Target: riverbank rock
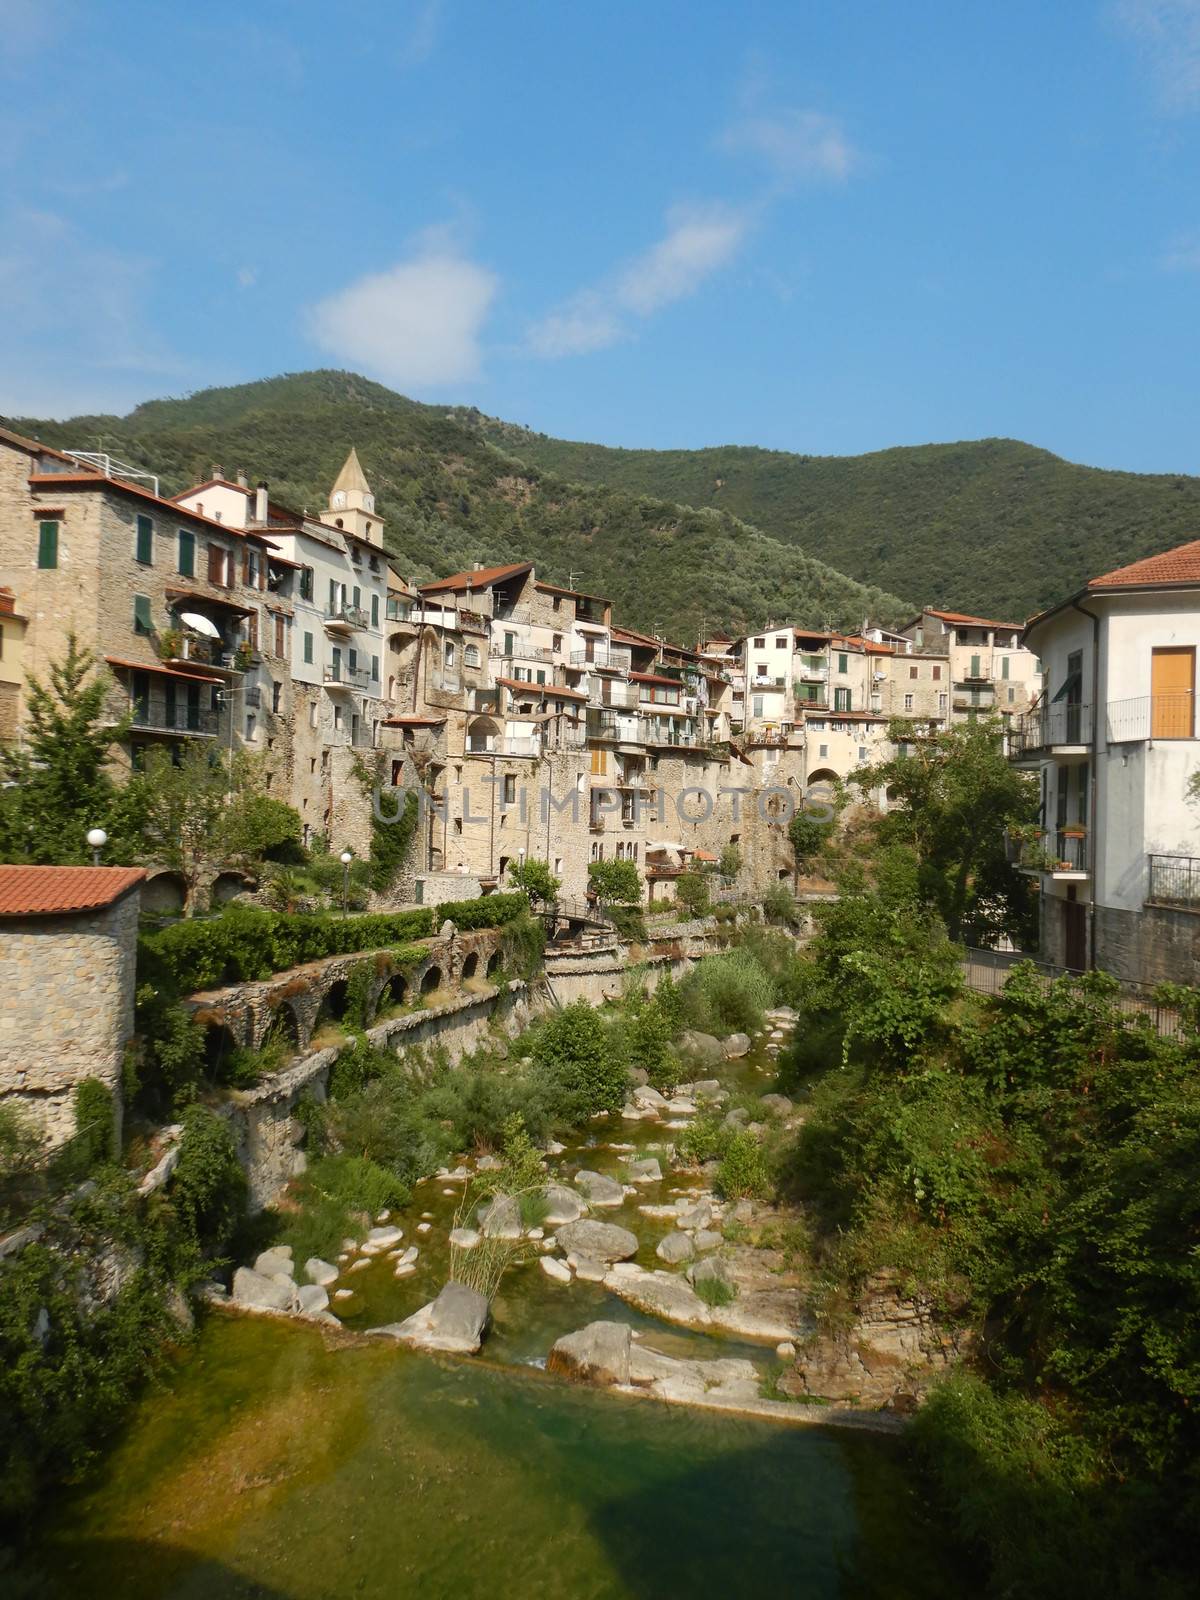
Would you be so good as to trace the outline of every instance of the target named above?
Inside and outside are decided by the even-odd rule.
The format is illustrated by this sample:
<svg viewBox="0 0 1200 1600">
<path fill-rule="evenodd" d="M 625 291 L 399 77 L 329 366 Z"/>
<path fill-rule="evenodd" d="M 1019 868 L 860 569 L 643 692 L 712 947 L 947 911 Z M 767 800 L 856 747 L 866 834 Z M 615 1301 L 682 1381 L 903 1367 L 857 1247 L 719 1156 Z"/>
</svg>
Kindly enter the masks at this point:
<svg viewBox="0 0 1200 1600">
<path fill-rule="evenodd" d="M 295 1283 L 279 1281 L 277 1277 L 270 1277 L 248 1267 L 238 1267 L 234 1274 L 231 1295 L 233 1303 L 256 1309 L 287 1310 L 291 1308 L 295 1291 Z"/>
<path fill-rule="evenodd" d="M 692 1241 L 687 1234 L 675 1231 L 666 1235 L 656 1248 L 656 1255 L 670 1265 L 675 1265 L 691 1259 L 695 1250 Z"/>
<path fill-rule="evenodd" d="M 558 1339 L 550 1350 L 546 1369 L 577 1381 L 591 1383 L 602 1386 L 627 1385 L 630 1380 L 631 1329 L 627 1324 L 605 1321 L 596 1321 L 579 1330 Z"/>
<path fill-rule="evenodd" d="M 723 1042 L 724 1055 L 728 1058 L 739 1058 L 749 1053 L 752 1046 L 752 1042 L 749 1036 L 743 1032 L 737 1032 L 728 1036 Z"/>
<path fill-rule="evenodd" d="M 677 1227 L 686 1232 L 707 1229 L 712 1219 L 712 1204 L 706 1199 L 702 1199 L 694 1203 L 678 1208 Z"/>
<path fill-rule="evenodd" d="M 725 1093 L 719 1081 L 714 1078 L 696 1081 L 691 1087 L 692 1096 L 697 1099 L 711 1099 L 722 1097 Z M 683 1086 L 680 1086 L 680 1092 L 683 1092 Z"/>
<path fill-rule="evenodd" d="M 436 1298 L 404 1321 L 368 1330 L 373 1335 L 393 1338 L 416 1349 L 475 1355 L 481 1346 L 489 1315 L 488 1301 L 481 1293 L 451 1279 Z"/>
<path fill-rule="evenodd" d="M 633 1232 L 613 1224 L 587 1219 L 583 1219 L 561 1226 L 557 1230 L 558 1244 L 564 1251 L 606 1262 L 630 1259 L 638 1252 L 639 1240 Z"/>
<path fill-rule="evenodd" d="M 643 1312 L 681 1326 L 718 1329 L 773 1346 L 785 1340 L 794 1340 L 811 1330 L 811 1321 L 801 1330 L 805 1320 L 799 1290 L 774 1281 L 760 1288 L 748 1288 L 746 1282 L 738 1281 L 738 1298 L 730 1305 L 709 1307 L 696 1293 L 683 1274 L 662 1270 L 634 1274 L 618 1273 L 614 1267 L 605 1278 L 605 1288 Z"/>
<path fill-rule="evenodd" d="M 578 1196 L 570 1189 L 558 1183 L 548 1183 L 543 1192 L 547 1207 L 544 1218 L 545 1223 L 552 1228 L 577 1221 L 584 1214 L 585 1206 Z"/>
<path fill-rule="evenodd" d="M 254 1263 L 254 1271 L 264 1277 L 271 1278 L 281 1274 L 291 1277 L 294 1272 L 291 1246 L 275 1246 L 259 1254 Z"/>
<path fill-rule="evenodd" d="M 574 1181 L 591 1205 L 601 1207 L 616 1207 L 624 1204 L 625 1198 L 623 1186 L 614 1179 L 590 1170 L 581 1170 L 575 1177 Z"/>
<path fill-rule="evenodd" d="M 500 1194 L 480 1205 L 477 1212 L 483 1237 L 515 1240 L 521 1237 L 523 1230 L 519 1204 L 513 1196 Z"/>
<path fill-rule="evenodd" d="M 540 1259 L 540 1265 L 544 1273 L 553 1281 L 560 1283 L 569 1284 L 572 1280 L 572 1273 L 570 1267 L 563 1261 L 548 1255 L 543 1255 Z"/>
<path fill-rule="evenodd" d="M 726 1056 L 720 1041 L 715 1036 L 689 1029 L 680 1034 L 679 1051 L 686 1057 L 697 1063 L 710 1066 L 717 1066 Z"/>
<path fill-rule="evenodd" d="M 720 1283 L 736 1295 L 737 1286 L 726 1262 L 718 1257 L 708 1256 L 687 1269 L 686 1275 L 693 1286 L 705 1281 Z"/>
<path fill-rule="evenodd" d="M 579 1255 L 573 1252 L 567 1256 L 567 1264 L 573 1268 L 576 1279 L 586 1282 L 603 1283 L 610 1268 L 609 1264 L 597 1259 Z"/>
<path fill-rule="evenodd" d="M 312 1316 L 326 1311 L 330 1302 L 328 1293 L 324 1287 L 314 1284 L 306 1284 L 299 1288 L 296 1294 L 298 1313 L 305 1316 Z"/>
<path fill-rule="evenodd" d="M 376 1251 L 389 1249 L 399 1242 L 403 1236 L 403 1231 L 399 1226 L 373 1227 L 369 1232 L 363 1248 L 369 1248 Z"/>
<path fill-rule="evenodd" d="M 327 1287 L 339 1277 L 339 1271 L 337 1267 L 319 1258 L 308 1258 L 305 1264 L 305 1273 L 311 1284 Z"/>
<path fill-rule="evenodd" d="M 716 1248 L 723 1243 L 723 1236 L 720 1232 L 710 1229 L 701 1229 L 695 1233 L 693 1242 L 697 1252 L 705 1252 Z"/>
<path fill-rule="evenodd" d="M 657 1158 L 651 1157 L 629 1160 L 628 1167 L 631 1180 L 634 1184 L 643 1183 L 661 1182 L 663 1176 L 660 1164 Z"/>
<path fill-rule="evenodd" d="M 474 1249 L 479 1243 L 481 1238 L 480 1232 L 474 1229 L 466 1228 L 456 1228 L 449 1233 L 449 1242 L 451 1246 L 466 1250 Z"/>
<path fill-rule="evenodd" d="M 631 1096 L 632 1103 L 640 1110 L 649 1110 L 657 1113 L 663 1111 L 668 1105 L 667 1098 L 657 1090 L 648 1084 L 634 1089 Z"/>
<path fill-rule="evenodd" d="M 793 1102 L 785 1095 L 774 1093 L 770 1093 L 760 1097 L 762 1105 L 769 1111 L 782 1117 L 790 1114 L 794 1108 Z"/>
</svg>

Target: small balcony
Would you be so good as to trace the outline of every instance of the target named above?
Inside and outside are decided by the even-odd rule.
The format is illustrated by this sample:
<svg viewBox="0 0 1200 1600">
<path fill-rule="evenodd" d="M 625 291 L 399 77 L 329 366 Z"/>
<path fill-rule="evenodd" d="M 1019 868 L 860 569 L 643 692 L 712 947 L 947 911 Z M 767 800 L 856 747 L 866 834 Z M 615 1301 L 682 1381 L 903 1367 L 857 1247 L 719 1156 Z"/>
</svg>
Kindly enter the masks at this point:
<svg viewBox="0 0 1200 1600">
<path fill-rule="evenodd" d="M 549 647 L 520 644 L 518 641 L 510 650 L 503 645 L 492 645 L 488 653 L 490 659 L 502 662 L 532 662 L 553 664 L 556 655 Z M 504 675 L 512 675 L 506 671 Z"/>
<path fill-rule="evenodd" d="M 1089 753 L 1094 729 L 1093 708 L 1085 703 L 1054 702 L 1048 705 L 1038 706 L 1013 720 L 1009 733 L 1009 758 L 1019 761 L 1051 756 L 1061 760 L 1073 755 L 1083 757 Z"/>
<path fill-rule="evenodd" d="M 215 737 L 219 731 L 219 714 L 196 705 L 160 704 L 137 699 L 129 701 L 127 709 L 131 719 L 131 730 L 141 733 L 167 734 L 200 737 Z"/>
<path fill-rule="evenodd" d="M 1008 838 L 1008 857 L 1022 872 L 1064 881 L 1083 881 L 1091 875 L 1090 856 L 1086 831 L 1081 825 L 1077 827 L 1068 824 L 1061 828 L 1040 831 L 1034 838 Z"/>
<path fill-rule="evenodd" d="M 754 674 L 748 678 L 749 685 L 752 689 L 763 690 L 784 690 L 787 680 L 782 676 L 778 676 L 759 674 Z"/>
<path fill-rule="evenodd" d="M 323 685 L 326 689 L 364 692 L 369 686 L 371 681 L 369 669 L 362 667 L 350 667 L 342 663 L 330 663 L 324 668 Z"/>
<path fill-rule="evenodd" d="M 635 710 L 640 702 L 636 685 L 626 683 L 605 678 L 593 684 L 589 693 L 588 705 L 602 709 L 609 708 L 625 710 Z"/>
<path fill-rule="evenodd" d="M 626 674 L 631 670 L 632 656 L 630 649 L 614 646 L 598 645 L 591 649 L 573 649 L 570 654 L 570 664 L 574 668 L 603 672 Z"/>
<path fill-rule="evenodd" d="M 1190 739 L 1195 738 L 1195 696 L 1192 690 L 1178 690 L 1108 702 L 1106 720 L 1108 743 Z"/>
<path fill-rule="evenodd" d="M 332 633 L 347 634 L 366 629 L 370 626 L 368 613 L 362 607 L 349 604 L 342 604 L 328 607 L 324 619 L 325 628 Z"/>
</svg>

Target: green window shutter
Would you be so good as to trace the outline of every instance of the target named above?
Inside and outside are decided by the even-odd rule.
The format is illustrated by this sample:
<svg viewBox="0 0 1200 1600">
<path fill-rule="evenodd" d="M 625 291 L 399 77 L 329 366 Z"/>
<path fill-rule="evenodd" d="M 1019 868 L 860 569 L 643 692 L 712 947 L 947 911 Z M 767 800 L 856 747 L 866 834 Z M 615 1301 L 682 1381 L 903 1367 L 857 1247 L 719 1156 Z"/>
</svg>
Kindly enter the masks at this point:
<svg viewBox="0 0 1200 1600">
<path fill-rule="evenodd" d="M 361 589 L 356 584 L 353 588 L 352 597 L 353 606 L 357 609 L 361 609 Z"/>
<path fill-rule="evenodd" d="M 305 632 L 303 642 L 303 659 L 306 664 L 311 664 L 313 661 L 313 634 L 310 632 Z"/>
<path fill-rule="evenodd" d="M 150 517 L 138 514 L 136 521 L 136 546 L 135 551 L 136 559 L 139 563 L 149 565 L 152 561 L 153 523 Z"/>
<path fill-rule="evenodd" d="M 378 594 L 373 594 L 371 604 L 371 623 L 373 628 L 378 628 L 380 619 L 379 612 L 379 598 Z"/>
<path fill-rule="evenodd" d="M 1006 656 L 1002 658 L 1001 669 L 1001 675 L 1003 679 L 1008 679 L 1010 674 L 1010 658 Z"/>
<path fill-rule="evenodd" d="M 840 674 L 844 674 L 848 672 L 848 654 L 839 654 L 838 661 L 838 670 Z"/>
<path fill-rule="evenodd" d="M 977 679 L 980 675 L 980 655 L 972 655 L 970 661 L 970 676 Z"/>
<path fill-rule="evenodd" d="M 357 649 L 351 648 L 348 652 L 348 664 L 350 672 L 353 673 L 357 668 Z"/>
<path fill-rule="evenodd" d="M 134 595 L 134 631 L 139 634 L 148 635 L 152 632 L 151 609 L 150 597 Z"/>
<path fill-rule="evenodd" d="M 178 536 L 178 570 L 181 575 L 191 578 L 195 576 L 195 535 L 190 530 L 180 529 Z"/>
<path fill-rule="evenodd" d="M 38 568 L 43 569 L 53 569 L 58 567 L 58 545 L 59 523 L 55 520 L 46 520 L 39 523 Z"/>
<path fill-rule="evenodd" d="M 372 663 L 371 671 L 372 681 L 379 681 L 379 659 L 377 655 L 372 655 L 371 661 Z"/>
</svg>

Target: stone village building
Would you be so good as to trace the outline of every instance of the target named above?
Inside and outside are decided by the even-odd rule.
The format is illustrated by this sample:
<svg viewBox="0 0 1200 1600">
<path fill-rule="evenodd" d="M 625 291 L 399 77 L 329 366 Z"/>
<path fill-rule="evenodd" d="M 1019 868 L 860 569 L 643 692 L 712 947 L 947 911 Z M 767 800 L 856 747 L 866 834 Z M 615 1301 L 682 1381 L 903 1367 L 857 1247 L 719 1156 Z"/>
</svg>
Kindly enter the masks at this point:
<svg viewBox="0 0 1200 1600">
<path fill-rule="evenodd" d="M 59 1144 L 76 1133 L 73 1093 L 83 1079 L 96 1078 L 110 1090 L 119 1117 L 124 1050 L 134 1031 L 135 961 L 140 887 L 146 875 L 142 868 L 0 866 L 0 1105 L 11 1099 L 31 1115 L 47 1144 Z"/>
</svg>

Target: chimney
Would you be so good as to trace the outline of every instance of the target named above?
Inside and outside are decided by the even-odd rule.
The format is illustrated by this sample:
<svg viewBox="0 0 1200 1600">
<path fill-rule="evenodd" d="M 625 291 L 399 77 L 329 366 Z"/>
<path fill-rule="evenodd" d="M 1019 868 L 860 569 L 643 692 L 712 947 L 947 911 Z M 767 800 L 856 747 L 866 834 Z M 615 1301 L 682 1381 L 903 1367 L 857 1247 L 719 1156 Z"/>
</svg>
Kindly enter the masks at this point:
<svg viewBox="0 0 1200 1600">
<path fill-rule="evenodd" d="M 219 479 L 223 477 L 223 471 L 220 464 L 215 463 L 211 465 L 210 477 L 214 479 Z"/>
<path fill-rule="evenodd" d="M 239 470 L 236 476 L 236 481 L 238 486 L 243 489 L 247 489 L 248 485 L 246 476 L 244 472 Z"/>
<path fill-rule="evenodd" d="M 255 522 L 261 525 L 266 525 L 268 521 L 268 483 L 264 480 L 260 480 L 256 487 L 255 498 Z"/>
</svg>

